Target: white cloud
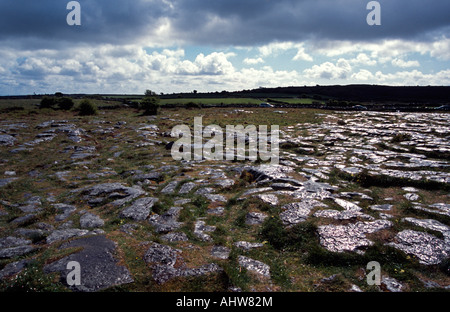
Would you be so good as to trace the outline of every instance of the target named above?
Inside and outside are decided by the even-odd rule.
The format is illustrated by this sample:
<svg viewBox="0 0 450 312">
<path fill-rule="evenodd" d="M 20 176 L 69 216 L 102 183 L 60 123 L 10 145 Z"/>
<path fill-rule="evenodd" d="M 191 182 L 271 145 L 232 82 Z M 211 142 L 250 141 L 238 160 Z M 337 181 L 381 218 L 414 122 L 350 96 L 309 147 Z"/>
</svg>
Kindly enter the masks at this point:
<svg viewBox="0 0 450 312">
<path fill-rule="evenodd" d="M 377 61 L 370 58 L 364 53 L 359 53 L 357 57 L 353 59 L 349 60 L 350 63 L 355 65 L 359 65 L 374 66 L 377 64 Z"/>
<path fill-rule="evenodd" d="M 390 62 L 394 59 L 402 57 L 412 53 L 417 53 L 423 55 L 430 55 L 431 57 L 446 61 L 446 60 L 450 60 L 450 38 L 443 37 L 430 41 L 423 41 L 425 42 L 396 39 L 388 39 L 370 42 L 355 42 L 343 40 L 324 41 L 320 41 L 312 43 L 311 49 L 316 53 L 329 57 L 342 56 L 342 55 L 358 53 L 369 54 L 372 59 L 382 63 Z"/>
<path fill-rule="evenodd" d="M 297 52 L 297 53 L 293 58 L 294 61 L 298 60 L 302 60 L 312 62 L 313 60 L 313 59 L 310 55 L 305 52 L 305 49 L 302 44 L 301 46 L 297 46 L 298 51 Z"/>
<path fill-rule="evenodd" d="M 256 58 L 245 58 L 243 61 L 243 63 L 250 65 L 255 65 L 260 63 L 264 63 L 264 60 L 260 57 Z"/>
<path fill-rule="evenodd" d="M 347 79 L 352 70 L 352 68 L 348 61 L 340 57 L 336 64 L 329 62 L 322 63 L 321 65 L 315 65 L 311 68 L 303 71 L 305 75 L 309 78 L 318 79 L 332 80 L 337 79 Z"/>
<path fill-rule="evenodd" d="M 297 51 L 296 55 L 291 60 L 296 60 L 313 61 L 313 59 L 305 50 L 304 43 L 284 42 L 275 42 L 270 44 L 259 47 L 258 49 L 262 57 L 272 56 L 276 56 L 280 53 L 290 50 L 296 49 Z"/>
<path fill-rule="evenodd" d="M 405 68 L 412 67 L 419 67 L 420 65 L 421 64 L 417 61 L 416 60 L 412 61 L 405 61 L 402 59 L 401 59 L 395 58 L 397 59 L 392 60 L 391 64 L 397 67 Z"/>
<path fill-rule="evenodd" d="M 375 77 L 374 76 L 370 71 L 363 69 L 359 69 L 361 70 L 357 73 L 352 74 L 351 77 L 352 80 L 361 81 L 366 81 L 371 80 Z"/>
</svg>

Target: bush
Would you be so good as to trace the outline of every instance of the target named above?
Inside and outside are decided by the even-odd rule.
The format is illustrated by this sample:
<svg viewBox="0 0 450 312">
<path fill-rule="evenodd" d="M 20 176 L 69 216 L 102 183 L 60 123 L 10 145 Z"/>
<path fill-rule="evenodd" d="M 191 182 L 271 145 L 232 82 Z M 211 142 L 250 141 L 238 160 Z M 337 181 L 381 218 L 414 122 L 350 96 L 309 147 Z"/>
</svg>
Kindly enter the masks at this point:
<svg viewBox="0 0 450 312">
<path fill-rule="evenodd" d="M 61 98 L 60 98 L 56 101 L 59 108 L 63 110 L 69 110 L 73 108 L 74 104 L 73 100 L 71 98 L 67 97 L 63 97 Z"/>
<path fill-rule="evenodd" d="M 56 101 L 55 98 L 46 96 L 44 96 L 41 101 L 40 104 L 39 108 L 41 109 L 48 108 L 52 108 L 56 105 Z"/>
<path fill-rule="evenodd" d="M 141 108 L 144 109 L 144 115 L 157 115 L 160 107 L 159 100 L 159 98 L 155 97 L 145 97 L 143 101 L 141 103 Z"/>
<path fill-rule="evenodd" d="M 96 105 L 89 100 L 87 99 L 83 99 L 85 100 L 82 100 L 78 108 L 79 110 L 79 115 L 81 116 L 96 115 L 97 113 L 97 109 Z"/>
<path fill-rule="evenodd" d="M 190 101 L 192 102 L 188 102 L 185 106 L 185 108 L 190 109 L 200 109 L 203 107 L 198 103 L 197 103 Z"/>
</svg>

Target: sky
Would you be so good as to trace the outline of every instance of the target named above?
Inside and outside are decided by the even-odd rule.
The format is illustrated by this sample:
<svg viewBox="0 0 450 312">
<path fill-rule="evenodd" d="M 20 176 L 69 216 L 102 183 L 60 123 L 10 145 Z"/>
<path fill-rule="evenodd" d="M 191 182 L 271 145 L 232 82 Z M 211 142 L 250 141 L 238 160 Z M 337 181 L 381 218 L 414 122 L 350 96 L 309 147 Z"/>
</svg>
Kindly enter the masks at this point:
<svg viewBox="0 0 450 312">
<path fill-rule="evenodd" d="M 367 0 L 83 0 L 79 0 L 80 10 L 76 12 L 67 0 L 0 0 L 0 95 L 71 93 L 142 94 L 148 89 L 157 93 L 233 91 L 263 87 L 365 84 L 394 85 L 450 85 L 450 0 L 378 0 L 380 25 L 368 25 L 367 16 L 376 12 Z M 68 25 L 68 14 L 71 20 L 79 16 L 81 25 Z"/>
</svg>

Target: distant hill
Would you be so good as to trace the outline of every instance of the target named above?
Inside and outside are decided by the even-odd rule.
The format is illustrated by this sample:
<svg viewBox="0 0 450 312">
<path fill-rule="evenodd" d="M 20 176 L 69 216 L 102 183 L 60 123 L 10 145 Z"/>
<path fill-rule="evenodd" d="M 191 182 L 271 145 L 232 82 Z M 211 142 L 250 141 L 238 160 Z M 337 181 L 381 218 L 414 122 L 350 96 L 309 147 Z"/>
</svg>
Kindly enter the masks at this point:
<svg viewBox="0 0 450 312">
<path fill-rule="evenodd" d="M 278 93 L 278 97 L 288 96 L 303 97 L 309 97 L 320 96 L 326 98 L 338 99 L 351 101 L 372 102 L 384 102 L 389 101 L 396 102 L 421 103 L 450 102 L 450 86 L 417 86 L 412 87 L 400 86 L 361 85 L 349 85 L 343 86 L 338 85 L 334 86 L 290 87 L 266 88 L 261 88 L 230 93 L 233 95 L 249 96 L 256 95 L 261 96 L 265 94 L 269 94 L 275 97 Z"/>
<path fill-rule="evenodd" d="M 232 93 L 251 96 L 251 94 L 278 94 L 281 96 L 295 96 L 299 97 L 306 96 L 306 97 L 321 96 L 327 98 L 339 99 L 351 101 L 378 102 L 384 102 L 388 101 L 399 102 L 419 103 L 430 102 L 441 102 L 450 103 L 450 87 L 439 86 L 411 87 L 402 87 L 371 85 L 352 85 L 340 86 L 291 87 L 267 88 L 262 88 L 237 92 Z"/>
<path fill-rule="evenodd" d="M 163 99 L 169 99 L 182 98 L 186 99 L 205 98 L 257 98 L 263 101 L 268 98 L 311 98 L 319 100 L 329 100 L 327 99 L 370 103 L 371 102 L 387 103 L 385 102 L 409 104 L 450 104 L 450 86 L 393 86 L 371 85 L 339 85 L 321 86 L 301 86 L 266 88 L 260 88 L 249 90 L 235 91 L 231 92 L 227 91 L 203 93 L 197 92 L 164 94 L 160 96 Z M 141 99 L 144 95 L 142 94 L 133 95 L 129 94 L 97 94 L 93 95 L 83 94 L 65 94 L 65 96 L 69 96 L 76 99 L 87 97 L 120 101 Z M 20 96 L 0 96 L 0 99 L 40 99 L 43 95 L 22 95 Z"/>
</svg>

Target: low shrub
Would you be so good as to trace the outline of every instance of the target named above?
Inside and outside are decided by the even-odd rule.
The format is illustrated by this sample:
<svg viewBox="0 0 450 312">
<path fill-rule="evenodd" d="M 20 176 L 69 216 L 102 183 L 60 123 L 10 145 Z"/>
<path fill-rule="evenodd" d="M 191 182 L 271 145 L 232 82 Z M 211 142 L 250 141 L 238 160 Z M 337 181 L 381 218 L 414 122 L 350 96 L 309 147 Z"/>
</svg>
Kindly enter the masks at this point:
<svg viewBox="0 0 450 312">
<path fill-rule="evenodd" d="M 61 110 L 69 110 L 73 108 L 74 104 L 73 100 L 71 98 L 67 97 L 57 98 L 56 102 L 58 106 Z"/>
<path fill-rule="evenodd" d="M 97 109 L 96 105 L 89 100 L 87 99 L 83 99 L 85 100 L 82 100 L 78 108 L 80 117 L 81 116 L 97 115 Z"/>
</svg>

